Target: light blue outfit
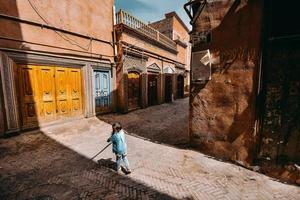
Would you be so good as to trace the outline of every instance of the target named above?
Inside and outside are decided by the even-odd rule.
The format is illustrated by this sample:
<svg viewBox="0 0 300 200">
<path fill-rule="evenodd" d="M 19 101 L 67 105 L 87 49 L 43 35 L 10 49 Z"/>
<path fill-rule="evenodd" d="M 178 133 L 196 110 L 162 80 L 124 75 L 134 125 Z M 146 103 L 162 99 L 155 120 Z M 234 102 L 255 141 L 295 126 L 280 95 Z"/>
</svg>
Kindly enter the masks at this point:
<svg viewBox="0 0 300 200">
<path fill-rule="evenodd" d="M 121 167 L 121 161 L 123 160 L 125 164 L 126 169 L 128 170 L 129 168 L 129 162 L 126 156 L 127 152 L 127 146 L 125 138 L 125 135 L 123 130 L 121 130 L 118 132 L 113 134 L 110 139 L 112 143 L 112 149 L 114 154 L 115 152 L 116 156 L 116 161 L 117 169 L 118 171 Z"/>
</svg>

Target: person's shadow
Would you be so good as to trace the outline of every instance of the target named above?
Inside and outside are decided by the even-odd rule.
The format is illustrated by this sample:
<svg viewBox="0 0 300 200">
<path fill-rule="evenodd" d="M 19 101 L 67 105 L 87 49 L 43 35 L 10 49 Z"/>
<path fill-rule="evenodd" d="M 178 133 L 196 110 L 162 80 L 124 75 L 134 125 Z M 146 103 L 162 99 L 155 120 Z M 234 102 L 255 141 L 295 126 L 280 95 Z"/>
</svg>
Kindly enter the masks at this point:
<svg viewBox="0 0 300 200">
<path fill-rule="evenodd" d="M 106 159 L 102 159 L 98 160 L 98 164 L 101 166 L 111 169 L 115 171 L 117 171 L 116 166 L 116 162 L 112 161 L 112 158 L 108 158 Z M 121 167 L 121 171 L 125 174 L 127 174 L 125 175 L 129 174 L 127 170 L 122 166 Z"/>
</svg>

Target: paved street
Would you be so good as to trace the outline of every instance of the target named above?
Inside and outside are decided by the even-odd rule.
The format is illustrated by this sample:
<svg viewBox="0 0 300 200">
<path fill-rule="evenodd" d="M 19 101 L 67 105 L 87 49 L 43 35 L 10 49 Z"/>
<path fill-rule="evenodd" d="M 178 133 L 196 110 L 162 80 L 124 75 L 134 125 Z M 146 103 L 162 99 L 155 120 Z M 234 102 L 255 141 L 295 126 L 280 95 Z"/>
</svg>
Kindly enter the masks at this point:
<svg viewBox="0 0 300 200">
<path fill-rule="evenodd" d="M 121 122 L 125 129 L 129 132 L 148 139 L 152 141 L 157 142 L 173 145 L 179 147 L 185 147 L 188 142 L 189 137 L 188 133 L 189 97 L 184 99 L 179 99 L 173 102 L 137 110 L 124 115 L 124 114 L 115 113 L 111 114 L 103 115 L 99 116 L 99 119 L 111 124 L 117 121 Z"/>
<path fill-rule="evenodd" d="M 113 164 L 114 156 L 111 151 L 110 147 L 92 161 L 90 158 L 107 145 L 106 140 L 109 136 L 111 131 L 110 125 L 96 118 L 90 118 L 44 128 L 39 132 L 26 133 L 15 137 L 0 140 L 0 199 L 113 199 L 225 199 L 284 199 L 295 200 L 300 198 L 300 188 L 275 181 L 261 174 L 256 173 L 235 165 L 218 161 L 202 154 L 191 150 L 179 149 L 145 140 L 133 136 L 127 135 L 129 151 L 128 156 L 133 173 L 129 175 L 118 174 L 111 169 Z"/>
</svg>

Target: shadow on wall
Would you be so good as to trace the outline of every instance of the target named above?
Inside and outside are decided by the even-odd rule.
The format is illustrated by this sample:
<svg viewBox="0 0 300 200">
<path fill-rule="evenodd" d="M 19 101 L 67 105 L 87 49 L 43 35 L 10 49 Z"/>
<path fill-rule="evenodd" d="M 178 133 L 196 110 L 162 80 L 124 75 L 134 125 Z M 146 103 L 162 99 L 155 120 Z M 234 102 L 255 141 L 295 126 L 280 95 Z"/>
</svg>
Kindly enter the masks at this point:
<svg viewBox="0 0 300 200">
<path fill-rule="evenodd" d="M 255 115 L 255 97 L 257 85 L 257 75 L 259 57 L 258 52 L 260 41 L 261 4 L 256 0 L 248 1 L 248 4 L 241 4 L 241 0 L 235 0 L 231 7 L 221 22 L 219 26 L 212 30 L 213 40 L 210 48 L 211 52 L 220 57 L 220 64 L 212 66 L 213 69 L 212 80 L 202 85 L 192 85 L 191 100 L 192 112 L 191 119 L 192 145 L 199 149 L 215 156 L 240 162 L 246 166 L 252 163 L 254 157 L 256 145 L 256 137 L 254 133 Z"/>
</svg>

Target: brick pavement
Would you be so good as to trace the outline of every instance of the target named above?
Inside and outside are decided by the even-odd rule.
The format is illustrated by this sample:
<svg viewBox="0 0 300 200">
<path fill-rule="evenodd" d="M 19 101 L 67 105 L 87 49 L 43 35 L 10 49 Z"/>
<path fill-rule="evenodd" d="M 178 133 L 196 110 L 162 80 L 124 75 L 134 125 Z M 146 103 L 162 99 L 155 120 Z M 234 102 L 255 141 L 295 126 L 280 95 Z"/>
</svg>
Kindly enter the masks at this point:
<svg viewBox="0 0 300 200">
<path fill-rule="evenodd" d="M 215 160 L 195 151 L 184 149 L 179 149 L 169 146 L 158 144 L 139 138 L 127 135 L 129 149 L 128 156 L 133 171 L 131 175 L 117 174 L 111 168 L 112 162 L 108 160 L 115 157 L 109 148 L 92 161 L 90 160 L 100 149 L 106 145 L 106 139 L 110 134 L 110 125 L 95 118 L 70 122 L 42 129 L 42 133 L 27 133 L 13 138 L 0 140 L 0 199 L 296 199 L 300 199 L 300 187 L 288 185 L 273 180 L 261 174 L 256 173 L 235 165 Z"/>
<path fill-rule="evenodd" d="M 189 141 L 188 128 L 189 104 L 189 98 L 185 98 L 183 99 L 179 99 L 171 103 L 154 106 L 149 107 L 145 109 L 140 109 L 129 113 L 124 115 L 124 114 L 113 113 L 104 115 L 100 115 L 98 118 L 106 122 L 111 123 L 118 121 L 122 123 L 126 130 L 137 135 L 151 140 L 152 141 L 157 141 L 168 144 L 184 148 Z"/>
</svg>

